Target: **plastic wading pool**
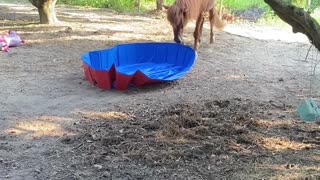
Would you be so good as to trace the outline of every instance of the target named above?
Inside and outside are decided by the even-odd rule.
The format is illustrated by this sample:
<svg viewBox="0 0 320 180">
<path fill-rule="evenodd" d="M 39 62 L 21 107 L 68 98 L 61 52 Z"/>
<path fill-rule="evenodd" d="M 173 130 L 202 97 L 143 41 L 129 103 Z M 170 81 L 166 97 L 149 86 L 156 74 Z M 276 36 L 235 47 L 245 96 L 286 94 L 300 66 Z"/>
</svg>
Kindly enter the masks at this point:
<svg viewBox="0 0 320 180">
<path fill-rule="evenodd" d="M 196 58 L 196 52 L 190 47 L 175 43 L 133 43 L 131 44 L 120 44 L 108 49 L 89 52 L 84 54 L 82 57 L 84 70 L 86 78 L 90 83 L 102 89 L 110 89 L 114 87 L 118 90 L 126 90 L 130 84 L 139 87 L 148 84 L 169 81 L 173 81 L 178 79 L 185 75 L 191 68 Z"/>
</svg>

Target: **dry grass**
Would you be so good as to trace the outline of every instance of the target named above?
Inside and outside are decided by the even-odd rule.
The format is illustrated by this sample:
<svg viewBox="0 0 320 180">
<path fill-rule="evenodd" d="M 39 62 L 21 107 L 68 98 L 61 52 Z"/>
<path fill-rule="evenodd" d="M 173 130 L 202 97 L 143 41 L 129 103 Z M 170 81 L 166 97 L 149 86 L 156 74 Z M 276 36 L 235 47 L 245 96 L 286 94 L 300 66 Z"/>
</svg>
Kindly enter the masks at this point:
<svg viewBox="0 0 320 180">
<path fill-rule="evenodd" d="M 316 147 L 315 145 L 292 141 L 285 137 L 259 137 L 256 139 L 257 145 L 270 151 L 279 151 L 294 150 L 292 151 L 306 150 L 311 148 Z"/>
<path fill-rule="evenodd" d="M 296 164 L 259 164 L 255 167 L 260 171 L 271 171 L 278 172 L 278 173 L 271 177 L 270 178 L 270 179 L 279 180 L 299 180 L 303 179 L 310 180 L 316 180 L 320 178 L 320 168 L 316 166 L 307 166 Z"/>
<path fill-rule="evenodd" d="M 16 124 L 16 126 L 12 128 L 10 128 L 4 131 L 6 133 L 15 136 L 23 136 L 26 138 L 31 138 L 35 139 L 43 137 L 60 137 L 68 135 L 72 135 L 72 133 L 66 130 L 62 127 L 61 122 L 69 122 L 73 119 L 67 118 L 48 116 L 43 116 L 34 119 L 30 119 L 28 120 L 22 121 Z"/>
<path fill-rule="evenodd" d="M 84 117 L 84 118 L 92 120 L 102 120 L 100 119 L 107 120 L 129 120 L 130 118 L 131 117 L 127 114 L 121 112 L 117 112 L 111 111 L 113 112 L 80 112 L 78 113 Z"/>
<path fill-rule="evenodd" d="M 271 113 L 261 115 L 257 109 L 262 107 L 269 112 L 277 111 L 277 116 L 281 112 L 288 117 L 286 109 L 282 110 L 266 103 L 261 104 L 246 100 L 233 99 L 225 101 L 210 101 L 188 104 L 178 104 L 166 107 L 155 104 L 147 104 L 139 108 L 125 107 L 121 109 L 122 113 L 117 111 L 101 112 L 79 112 L 81 120 L 73 127 L 78 135 L 62 140 L 63 145 L 72 147 L 67 151 L 58 156 L 64 161 L 71 161 L 74 166 L 66 169 L 88 172 L 84 177 L 96 176 L 103 177 L 105 170 L 120 173 L 119 178 L 130 174 L 131 178 L 145 177 L 159 179 L 169 179 L 177 174 L 184 179 L 190 177 L 196 179 L 298 179 L 315 176 L 320 173 L 319 162 L 318 140 L 313 136 L 317 136 L 318 131 L 315 126 L 311 126 L 297 121 L 291 122 L 285 119 L 283 121 L 275 120 Z M 71 177 L 75 174 L 66 172 L 57 175 L 61 177 L 67 175 Z M 144 167 L 143 172 L 139 171 L 140 167 Z M 120 166 L 122 171 L 117 171 Z"/>
<path fill-rule="evenodd" d="M 294 125 L 294 121 L 292 120 L 270 120 L 258 119 L 260 120 L 256 120 L 255 123 L 258 127 L 259 126 L 267 128 L 273 128 L 286 126 L 289 127 Z"/>
</svg>

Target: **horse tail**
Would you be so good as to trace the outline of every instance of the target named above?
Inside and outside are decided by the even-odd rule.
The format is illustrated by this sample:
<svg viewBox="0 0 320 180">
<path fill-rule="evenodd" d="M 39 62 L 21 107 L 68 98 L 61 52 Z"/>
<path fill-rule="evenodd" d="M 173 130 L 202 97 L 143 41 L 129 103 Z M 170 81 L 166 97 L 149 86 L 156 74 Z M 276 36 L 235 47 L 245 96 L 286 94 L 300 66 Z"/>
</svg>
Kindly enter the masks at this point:
<svg viewBox="0 0 320 180">
<path fill-rule="evenodd" d="M 214 20 L 215 24 L 214 22 L 215 27 L 219 30 L 223 30 L 226 25 L 226 23 L 219 17 L 217 13 L 214 15 L 215 20 L 214 18 Z"/>
</svg>

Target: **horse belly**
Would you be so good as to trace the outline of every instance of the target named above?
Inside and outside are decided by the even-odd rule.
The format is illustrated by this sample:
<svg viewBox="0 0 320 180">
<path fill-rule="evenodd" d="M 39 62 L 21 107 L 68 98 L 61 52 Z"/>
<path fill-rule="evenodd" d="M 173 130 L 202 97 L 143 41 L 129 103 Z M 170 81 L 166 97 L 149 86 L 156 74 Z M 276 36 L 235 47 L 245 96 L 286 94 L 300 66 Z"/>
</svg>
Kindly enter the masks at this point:
<svg viewBox="0 0 320 180">
<path fill-rule="evenodd" d="M 205 11 L 203 12 L 206 12 L 212 9 L 214 9 L 215 5 L 215 0 L 205 0 L 203 1 L 207 1 L 207 3 L 205 7 Z"/>
</svg>

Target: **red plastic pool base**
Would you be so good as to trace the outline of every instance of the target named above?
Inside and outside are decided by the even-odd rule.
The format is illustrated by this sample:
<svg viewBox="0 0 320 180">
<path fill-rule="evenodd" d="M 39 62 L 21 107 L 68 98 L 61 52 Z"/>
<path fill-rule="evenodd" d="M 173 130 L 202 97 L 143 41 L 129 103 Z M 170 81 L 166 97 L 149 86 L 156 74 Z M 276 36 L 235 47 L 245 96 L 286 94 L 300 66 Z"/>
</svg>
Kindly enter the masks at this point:
<svg viewBox="0 0 320 180">
<path fill-rule="evenodd" d="M 101 89 L 103 89 L 107 90 L 112 89 L 114 84 L 115 89 L 118 90 L 126 90 L 130 84 L 132 84 L 137 87 L 140 87 L 144 85 L 158 83 L 164 81 L 150 79 L 142 73 L 138 71 L 134 74 L 130 76 L 121 74 L 122 73 L 117 73 L 115 69 L 115 66 L 113 66 L 107 71 L 101 71 L 95 70 L 90 67 L 84 63 L 83 66 L 85 75 L 87 80 L 93 85 Z"/>
</svg>

